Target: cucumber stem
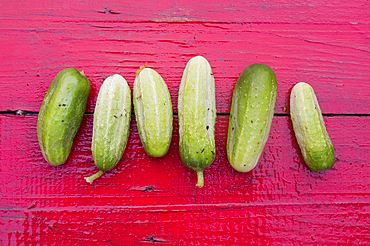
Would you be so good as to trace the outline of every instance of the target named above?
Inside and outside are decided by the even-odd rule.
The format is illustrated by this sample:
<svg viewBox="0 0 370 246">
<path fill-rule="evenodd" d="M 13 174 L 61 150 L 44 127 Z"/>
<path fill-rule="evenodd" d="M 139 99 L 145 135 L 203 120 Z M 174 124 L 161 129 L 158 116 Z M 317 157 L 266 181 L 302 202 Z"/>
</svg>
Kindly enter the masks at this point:
<svg viewBox="0 0 370 246">
<path fill-rule="evenodd" d="M 95 174 L 89 177 L 84 177 L 84 178 L 86 181 L 87 182 L 91 184 L 93 183 L 93 181 L 101 176 L 105 173 L 104 171 L 100 171 Z"/>
<path fill-rule="evenodd" d="M 197 171 L 197 182 L 196 186 L 200 188 L 202 188 L 204 184 L 204 180 L 203 171 Z"/>
<path fill-rule="evenodd" d="M 136 77 L 143 69 L 149 67 L 146 65 L 142 66 L 140 66 L 139 71 L 138 69 L 135 73 Z"/>
</svg>

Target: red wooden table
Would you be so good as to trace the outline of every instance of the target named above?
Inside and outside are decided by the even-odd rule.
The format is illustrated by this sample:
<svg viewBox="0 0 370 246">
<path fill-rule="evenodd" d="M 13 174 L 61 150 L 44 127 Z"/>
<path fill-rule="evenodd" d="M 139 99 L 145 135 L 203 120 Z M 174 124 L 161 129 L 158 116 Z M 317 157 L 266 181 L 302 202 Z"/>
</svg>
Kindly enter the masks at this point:
<svg viewBox="0 0 370 246">
<path fill-rule="evenodd" d="M 370 22 L 370 0 L 340 1 L 238 1 L 146 1 L 45 1 L 4 1 L 0 2 L 0 201 L 0 245 L 134 245 L 138 244 L 199 245 L 370 245 L 370 240 Z M 175 115 L 173 137 L 169 152 L 165 157 L 157 159 L 147 156 L 141 144 L 133 114 L 129 141 L 123 157 L 116 168 L 90 185 L 82 178 L 96 172 L 90 148 L 91 144 L 93 113 L 99 88 L 106 77 L 118 73 L 125 77 L 132 89 L 136 69 L 145 64 L 159 72 L 169 87 Z M 226 155 L 227 128 L 233 88 L 240 73 L 251 63 L 265 63 L 274 69 L 278 80 L 278 97 L 270 135 L 257 167 L 249 173 L 238 173 L 229 165 Z M 178 145 L 177 96 L 182 73 L 188 60 L 195 55 L 203 55 L 211 63 L 216 83 L 217 116 L 216 133 L 216 160 L 205 172 L 205 186 L 201 189 L 195 187 L 196 174 L 181 164 Z M 74 142 L 70 157 L 64 165 L 57 167 L 50 166 L 43 158 L 37 139 L 36 126 L 38 112 L 49 85 L 58 72 L 67 67 L 83 70 L 91 83 L 92 87 L 84 120 Z M 289 114 L 289 97 L 291 88 L 299 81 L 305 81 L 313 86 L 321 107 L 328 132 L 334 145 L 337 161 L 332 170 L 317 174 L 309 170 L 304 162 L 295 139 Z"/>
</svg>

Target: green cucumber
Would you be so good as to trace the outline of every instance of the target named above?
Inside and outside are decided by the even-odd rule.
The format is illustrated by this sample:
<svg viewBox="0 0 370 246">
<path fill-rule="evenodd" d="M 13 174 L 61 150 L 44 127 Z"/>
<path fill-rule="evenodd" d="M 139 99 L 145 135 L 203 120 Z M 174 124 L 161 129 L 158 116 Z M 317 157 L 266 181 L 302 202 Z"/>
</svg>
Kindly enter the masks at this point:
<svg viewBox="0 0 370 246">
<path fill-rule="evenodd" d="M 72 68 L 61 70 L 54 79 L 50 86 L 42 104 L 38 117 L 37 126 L 37 132 L 39 144 L 43 155 L 46 161 L 52 165 L 57 166 L 65 163 L 70 153 L 74 138 L 78 130 L 83 119 L 91 86 L 89 81 L 84 75 L 84 73 Z"/>
<path fill-rule="evenodd" d="M 118 163 L 122 157 L 128 140 L 131 116 L 131 91 L 125 79 L 121 75 L 115 74 L 115 75 L 108 77 L 104 82 L 99 91 L 94 114 L 92 144 L 91 149 L 95 165 L 100 171 L 89 177 L 85 177 L 85 180 L 89 183 L 91 183 L 102 175 L 107 171 L 112 170 Z"/>
<path fill-rule="evenodd" d="M 133 91 L 133 100 L 137 125 L 140 138 L 146 152 L 153 157 L 161 157 L 165 155 L 169 148 L 172 136 L 173 124 L 173 115 L 171 99 L 167 86 L 161 76 L 153 69 L 142 67 L 136 74 Z"/>
<path fill-rule="evenodd" d="M 213 163 L 216 154 L 215 143 L 215 127 L 216 117 L 215 94 L 215 82 L 211 67 L 208 62 L 204 57 L 198 56 L 189 60 L 184 71 L 181 82 L 179 91 L 178 104 L 179 132 L 179 148 L 181 160 L 185 166 L 197 172 L 198 181 L 197 186 L 201 188 L 204 184 L 203 171 Z"/>
<path fill-rule="evenodd" d="M 270 132 L 275 106 L 277 94 L 277 80 L 274 72 L 269 66 L 262 64 L 254 64 L 247 67 L 241 74 L 237 81 L 233 94 L 228 133 L 227 146 L 227 155 L 229 162 L 234 169 L 239 172 L 248 172 L 255 168 L 258 162 L 267 140 Z"/>
<path fill-rule="evenodd" d="M 315 94 L 313 89 L 308 83 L 300 82 L 293 87 L 290 98 L 290 110 L 291 118 L 295 135 L 305 162 L 312 171 L 317 172 L 331 169 L 335 162 L 334 148 L 327 132 L 320 108 Z"/>
</svg>

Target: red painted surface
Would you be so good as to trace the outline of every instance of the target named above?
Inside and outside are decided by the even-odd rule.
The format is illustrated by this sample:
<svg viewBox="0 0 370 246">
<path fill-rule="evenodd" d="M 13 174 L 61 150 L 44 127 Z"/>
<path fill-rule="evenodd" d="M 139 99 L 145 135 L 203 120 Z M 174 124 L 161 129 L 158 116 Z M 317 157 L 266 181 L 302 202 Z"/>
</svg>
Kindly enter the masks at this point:
<svg viewBox="0 0 370 246">
<path fill-rule="evenodd" d="M 246 2 L 205 1 L 194 3 L 187 1 L 140 1 L 123 3 L 119 1 L 27 1 L 1 4 L 0 13 L 0 113 L 0 245 L 126 245 L 149 244 L 182 245 L 370 245 L 370 239 L 370 116 L 370 44 L 369 1 L 274 1 L 256 1 Z M 187 61 L 194 55 L 204 55 L 209 61 L 215 74 L 218 117 L 216 127 L 216 160 L 205 172 L 205 188 L 195 188 L 196 174 L 181 164 L 178 151 L 178 122 L 175 114 L 173 137 L 169 152 L 165 157 L 157 159 L 147 156 L 140 142 L 135 120 L 132 120 L 130 138 L 124 155 L 117 167 L 89 186 L 83 178 L 96 172 L 90 149 L 94 108 L 99 88 L 104 78 L 116 73 L 123 75 L 132 88 L 135 71 L 144 63 L 160 72 L 168 85 L 175 112 L 177 112 L 177 95 L 182 73 Z M 232 92 L 238 76 L 246 66 L 258 62 L 266 63 L 275 70 L 278 80 L 278 98 L 270 136 L 257 167 L 249 173 L 238 173 L 231 168 L 226 157 L 227 131 Z M 52 168 L 43 158 L 37 140 L 36 130 L 37 114 L 49 85 L 57 73 L 65 67 L 74 67 L 84 71 L 91 82 L 92 87 L 86 115 L 74 142 L 70 157 L 64 165 Z M 325 121 L 334 146 L 337 160 L 333 169 L 319 174 L 311 172 L 305 165 L 293 133 L 289 113 L 289 90 L 299 81 L 305 81 L 313 86 L 325 117 Z M 16 110 L 31 111 L 36 115 L 20 116 L 4 114 Z"/>
<path fill-rule="evenodd" d="M 147 64 L 158 71 L 168 84 L 174 106 L 174 111 L 177 112 L 177 95 L 182 73 L 187 61 L 193 56 L 202 55 L 208 59 L 213 69 L 218 93 L 216 99 L 218 113 L 229 113 L 233 88 L 240 73 L 251 63 L 266 63 L 274 69 L 279 80 L 278 98 L 276 108 L 276 113 L 287 113 L 289 90 L 299 81 L 309 82 L 316 90 L 324 113 L 337 114 L 357 114 L 370 113 L 369 108 L 363 109 L 363 105 L 370 104 L 370 76 L 368 71 L 370 64 L 369 51 L 370 25 L 361 23 L 357 24 L 299 23 L 250 23 L 158 22 L 139 21 L 135 22 L 105 21 L 90 19 L 70 19 L 70 17 L 22 15 L 14 18 L 4 18 L 1 25 L 4 38 L 0 47 L 0 58 L 3 64 L 0 68 L 2 82 L 0 89 L 10 95 L 0 102 L 0 111 L 21 109 L 34 112 L 38 112 L 46 91 L 55 75 L 63 68 L 74 67 L 84 71 L 92 83 L 92 90 L 87 112 L 93 112 L 96 99 L 100 85 L 105 78 L 115 73 L 122 73 L 132 88 L 135 72 L 141 66 Z M 95 16 L 100 13 L 91 13 Z M 112 18 L 118 17 L 111 14 Z"/>
</svg>

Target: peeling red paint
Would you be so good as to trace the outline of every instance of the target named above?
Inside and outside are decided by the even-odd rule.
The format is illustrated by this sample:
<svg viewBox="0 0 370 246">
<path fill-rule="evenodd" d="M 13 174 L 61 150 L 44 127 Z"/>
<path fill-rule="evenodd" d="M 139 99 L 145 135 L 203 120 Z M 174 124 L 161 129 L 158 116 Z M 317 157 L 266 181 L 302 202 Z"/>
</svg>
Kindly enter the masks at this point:
<svg viewBox="0 0 370 246">
<path fill-rule="evenodd" d="M 36 132 L 37 116 L 0 116 L 0 127 L 14 134 L 2 134 L 0 140 L 2 144 L 1 159 L 2 198 L 0 202 L 1 224 L 0 236 L 17 243 L 28 242 L 34 243 L 43 238 L 45 244 L 50 244 L 57 238 L 56 244 L 82 244 L 101 240 L 105 243 L 130 244 L 149 242 L 186 245 L 190 242 L 208 245 L 236 243 L 265 244 L 333 244 L 337 241 L 358 244 L 369 242 L 367 236 L 369 223 L 370 174 L 367 158 L 370 153 L 370 144 L 367 132 L 370 125 L 370 117 L 325 117 L 326 124 L 336 150 L 337 161 L 333 169 L 319 174 L 311 172 L 304 163 L 293 134 L 289 116 L 275 116 L 270 137 L 257 167 L 251 173 L 236 173 L 227 162 L 226 147 L 228 116 L 217 117 L 216 132 L 217 155 L 215 162 L 205 172 L 205 187 L 201 189 L 195 188 L 196 178 L 193 172 L 182 165 L 178 153 L 178 124 L 175 116 L 174 134 L 169 153 L 165 157 L 157 159 L 147 156 L 140 142 L 135 121 L 131 125 L 131 133 L 125 154 L 117 167 L 91 185 L 87 184 L 83 177 L 95 171 L 90 149 L 93 115 L 87 115 L 75 140 L 69 160 L 61 167 L 53 167 L 46 163 L 38 146 Z M 108 233 L 102 240 L 101 233 Z"/>
<path fill-rule="evenodd" d="M 370 112 L 369 3 L 365 1 L 297 2 L 282 0 L 276 2 L 256 1 L 203 1 L 195 4 L 188 1 L 115 2 L 99 1 L 68 1 L 59 2 L 25 0 L 3 3 L 0 9 L 0 61 L 0 207 L 0 245 L 134 245 L 143 244 L 190 245 L 370 245 L 370 165 Z M 117 166 L 91 185 L 82 178 L 96 172 L 91 153 L 93 112 L 99 89 L 105 78 L 115 73 L 123 74 L 132 88 L 136 69 L 144 65 L 156 69 L 167 82 L 176 114 L 178 89 L 185 64 L 194 55 L 204 55 L 210 63 L 215 77 L 217 109 L 216 138 L 216 158 L 214 163 L 205 170 L 205 186 L 201 189 L 195 187 L 196 175 L 181 163 L 178 148 L 178 121 L 175 113 L 173 137 L 169 151 L 164 157 L 156 159 L 148 156 L 142 147 L 134 118 L 131 123 L 129 142 L 123 157 Z M 249 65 L 258 62 L 266 63 L 275 70 L 278 80 L 278 97 L 270 135 L 257 167 L 249 173 L 238 173 L 228 164 L 226 152 L 227 133 L 232 92 L 239 74 Z M 85 72 L 92 85 L 86 115 L 74 142 L 70 157 L 63 166 L 53 167 L 44 160 L 38 144 L 36 131 L 37 115 L 46 92 L 55 75 L 65 67 L 74 67 Z M 333 143 L 337 160 L 332 170 L 317 174 L 310 171 L 305 165 L 295 138 L 289 116 L 289 96 L 291 88 L 299 81 L 305 81 L 313 86 L 323 112 L 327 129 Z"/>
</svg>

